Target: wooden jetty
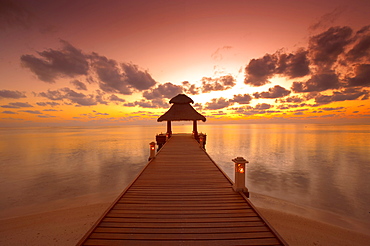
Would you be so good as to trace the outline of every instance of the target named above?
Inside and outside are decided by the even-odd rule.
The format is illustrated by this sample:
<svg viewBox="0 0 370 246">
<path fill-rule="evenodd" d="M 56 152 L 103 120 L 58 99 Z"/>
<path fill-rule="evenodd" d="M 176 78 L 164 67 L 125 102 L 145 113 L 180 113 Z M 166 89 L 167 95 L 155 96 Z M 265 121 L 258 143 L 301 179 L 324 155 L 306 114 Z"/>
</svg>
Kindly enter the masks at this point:
<svg viewBox="0 0 370 246">
<path fill-rule="evenodd" d="M 237 192 L 233 189 L 233 183 L 212 160 L 192 135 L 173 134 L 157 154 L 151 159 L 143 170 L 136 178 L 124 191 L 84 237 L 80 240 L 79 245 L 201 245 L 287 245 L 279 235 L 257 211 L 243 191 Z"/>
</svg>

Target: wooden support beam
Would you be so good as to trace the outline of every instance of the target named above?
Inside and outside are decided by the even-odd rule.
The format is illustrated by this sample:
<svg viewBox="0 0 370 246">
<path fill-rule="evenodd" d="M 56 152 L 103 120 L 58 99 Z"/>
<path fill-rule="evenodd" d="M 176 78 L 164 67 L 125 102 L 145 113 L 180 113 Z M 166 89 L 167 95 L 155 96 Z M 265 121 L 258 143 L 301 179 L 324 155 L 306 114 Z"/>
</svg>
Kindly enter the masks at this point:
<svg viewBox="0 0 370 246">
<path fill-rule="evenodd" d="M 167 134 L 169 134 L 169 138 L 172 134 L 171 121 L 167 121 Z"/>
<path fill-rule="evenodd" d="M 193 135 L 196 140 L 198 137 L 197 125 L 197 121 L 195 120 L 193 120 Z"/>
</svg>

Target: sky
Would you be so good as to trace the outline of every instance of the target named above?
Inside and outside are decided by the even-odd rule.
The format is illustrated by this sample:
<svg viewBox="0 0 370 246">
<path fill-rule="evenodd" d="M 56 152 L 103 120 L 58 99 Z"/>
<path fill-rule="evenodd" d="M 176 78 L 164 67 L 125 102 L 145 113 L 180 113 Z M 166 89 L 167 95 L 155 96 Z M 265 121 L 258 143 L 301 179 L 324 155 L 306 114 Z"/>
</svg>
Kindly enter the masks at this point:
<svg viewBox="0 0 370 246">
<path fill-rule="evenodd" d="M 0 127 L 15 126 L 60 126 L 93 125 L 155 124 L 157 118 L 170 108 L 169 99 L 183 92 L 194 100 L 193 107 L 207 118 L 208 123 L 324 123 L 368 124 L 370 120 L 370 17 L 370 1 L 362 0 L 342 1 L 338 0 L 274 1 L 164 0 L 107 1 L 87 0 L 0 0 Z"/>
</svg>

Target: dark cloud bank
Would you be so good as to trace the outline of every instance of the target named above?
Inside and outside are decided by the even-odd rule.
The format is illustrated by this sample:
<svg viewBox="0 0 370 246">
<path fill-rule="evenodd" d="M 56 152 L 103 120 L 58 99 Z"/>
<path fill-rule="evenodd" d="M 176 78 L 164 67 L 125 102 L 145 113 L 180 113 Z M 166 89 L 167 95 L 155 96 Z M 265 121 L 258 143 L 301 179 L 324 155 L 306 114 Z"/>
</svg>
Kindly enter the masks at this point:
<svg viewBox="0 0 370 246">
<path fill-rule="evenodd" d="M 147 71 L 143 71 L 136 65 L 129 63 L 119 63 L 104 56 L 98 55 L 97 53 L 85 54 L 80 50 L 76 48 L 66 41 L 61 40 L 63 48 L 59 50 L 50 49 L 42 52 L 38 52 L 38 57 L 31 55 L 25 55 L 21 56 L 21 61 L 24 67 L 28 68 L 41 80 L 47 83 L 55 83 L 58 78 L 75 78 L 79 76 L 86 76 L 94 74 L 98 80 L 99 86 L 102 91 L 110 93 L 117 93 L 130 95 L 135 91 L 148 89 L 156 84 L 156 82 Z M 79 90 L 86 90 L 86 84 L 76 79 L 70 82 Z M 90 82 L 94 80 L 87 80 Z"/>
<path fill-rule="evenodd" d="M 0 99 L 3 98 L 11 98 L 13 99 L 26 98 L 26 97 L 25 93 L 18 91 L 4 90 L 0 90 Z"/>
<path fill-rule="evenodd" d="M 147 71 L 140 69 L 137 65 L 130 63 L 119 63 L 116 61 L 100 55 L 96 53 L 86 54 L 73 46 L 67 41 L 61 40 L 62 48 L 58 50 L 50 49 L 41 52 L 37 52 L 37 56 L 33 55 L 25 55 L 21 56 L 21 62 L 23 66 L 27 68 L 37 76 L 37 78 L 46 83 L 54 83 L 61 78 L 71 78 L 71 85 L 78 91 L 88 91 L 88 84 L 97 83 L 101 90 L 96 90 L 94 94 L 85 94 L 66 87 L 57 90 L 38 93 L 35 95 L 47 98 L 54 101 L 61 100 L 66 100 L 81 106 L 90 106 L 100 104 L 106 104 L 110 102 L 116 103 L 125 101 L 124 99 L 117 96 L 113 93 L 124 95 L 130 95 L 136 92 L 144 91 L 154 87 L 157 83 Z M 13 98 L 25 97 L 23 93 L 16 91 L 10 91 L 4 90 L 0 92 L 0 97 Z M 81 77 L 85 78 L 85 82 L 80 80 Z"/>
<path fill-rule="evenodd" d="M 281 86 L 276 86 L 265 92 L 253 94 L 255 98 L 279 98 L 287 96 L 292 92 L 301 94 L 301 96 L 289 97 L 278 102 L 295 103 L 300 102 L 314 98 L 317 105 L 338 101 L 361 99 L 367 99 L 369 91 L 363 88 L 370 86 L 370 26 L 366 26 L 355 33 L 350 27 L 331 27 L 326 31 L 317 35 L 310 37 L 309 44 L 307 49 L 300 48 L 296 52 L 290 53 L 286 53 L 279 51 L 273 54 L 267 54 L 260 58 L 251 60 L 245 69 L 245 78 L 244 83 L 253 86 L 261 86 L 270 83 L 269 79 L 275 76 L 280 76 L 299 81 L 294 81 L 289 91 Z M 320 93 L 329 90 L 334 90 L 332 95 L 323 95 Z"/>
</svg>

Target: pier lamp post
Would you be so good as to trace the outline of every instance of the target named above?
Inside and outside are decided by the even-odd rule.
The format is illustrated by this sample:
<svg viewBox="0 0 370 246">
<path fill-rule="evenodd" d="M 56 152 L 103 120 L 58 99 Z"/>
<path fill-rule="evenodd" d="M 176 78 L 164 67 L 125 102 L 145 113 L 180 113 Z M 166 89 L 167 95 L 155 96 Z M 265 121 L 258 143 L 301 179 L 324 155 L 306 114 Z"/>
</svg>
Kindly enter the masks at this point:
<svg viewBox="0 0 370 246">
<path fill-rule="evenodd" d="M 201 132 L 199 135 L 199 144 L 201 148 L 204 148 L 204 136 Z"/>
<path fill-rule="evenodd" d="M 155 158 L 155 142 L 152 142 L 149 144 L 150 148 L 150 152 L 149 161 Z"/>
<path fill-rule="evenodd" d="M 249 193 L 247 188 L 245 186 L 245 181 L 246 163 L 249 163 L 242 157 L 237 157 L 231 160 L 235 163 L 235 181 L 233 187 L 234 191 L 236 192 L 240 192 L 240 191 L 244 193 L 249 197 Z"/>
</svg>

